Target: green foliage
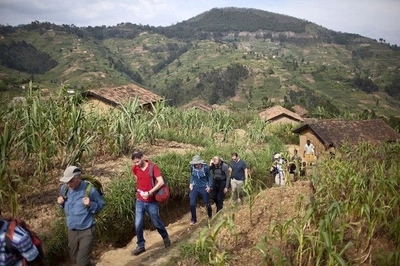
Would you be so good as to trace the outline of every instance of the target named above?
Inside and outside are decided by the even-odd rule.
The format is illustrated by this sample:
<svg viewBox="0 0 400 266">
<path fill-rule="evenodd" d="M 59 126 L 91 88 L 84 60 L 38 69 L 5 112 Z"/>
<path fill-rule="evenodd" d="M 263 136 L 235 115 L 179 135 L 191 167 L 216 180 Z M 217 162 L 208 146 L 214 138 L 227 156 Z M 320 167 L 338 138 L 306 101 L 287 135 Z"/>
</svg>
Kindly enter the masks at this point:
<svg viewBox="0 0 400 266">
<path fill-rule="evenodd" d="M 280 141 L 287 144 L 298 144 L 299 140 L 298 135 L 293 133 L 293 130 L 299 126 L 298 124 L 284 123 L 283 124 L 275 125 L 269 125 L 269 130 L 272 136 L 279 136 Z"/>
<path fill-rule="evenodd" d="M 375 146 L 361 142 L 357 147 L 344 146 L 340 151 L 341 156 L 323 163 L 316 168 L 311 178 L 313 193 L 310 204 L 303 209 L 302 203 L 303 199 L 299 198 L 298 213 L 283 223 L 272 225 L 270 234 L 264 235 L 261 240 L 254 248 L 262 253 L 264 263 L 268 265 L 286 264 L 289 259 L 297 265 L 339 265 L 362 264 L 369 260 L 371 264 L 393 265 L 398 261 L 398 250 L 383 250 L 379 253 L 372 252 L 375 248 L 373 238 L 379 235 L 391 242 L 394 246 L 398 246 L 400 241 L 398 232 L 399 199 L 397 195 L 397 189 L 400 183 L 399 175 L 400 151 L 399 144 L 386 144 Z M 358 253 L 356 257 L 353 253 L 356 249 Z"/>
<path fill-rule="evenodd" d="M 184 23 L 179 23 L 174 27 L 177 28 L 183 24 L 184 25 L 201 30 L 222 32 L 233 31 L 249 31 L 253 32 L 261 29 L 268 30 L 283 31 L 304 32 L 307 22 L 298 20 L 288 16 L 284 16 L 265 11 L 251 9 L 237 8 L 215 8 L 205 13 Z"/>
<path fill-rule="evenodd" d="M 70 88 L 94 88 L 119 86 L 134 82 L 145 88 L 153 88 L 153 92 L 166 96 L 172 106 L 178 106 L 199 98 L 211 103 L 224 104 L 230 99 L 236 108 L 258 109 L 268 105 L 267 98 L 274 102 L 285 99 L 285 103 L 300 104 L 311 113 L 319 106 L 324 108 L 331 119 L 344 112 L 354 113 L 364 109 L 374 109 L 377 115 L 394 116 L 398 113 L 399 104 L 392 81 L 398 74 L 399 50 L 393 46 L 357 35 L 335 32 L 303 20 L 259 10 L 238 8 L 212 9 L 187 21 L 166 27 L 121 23 L 112 27 L 77 27 L 73 25 L 58 25 L 38 21 L 16 27 L 4 26 L 0 28 L 6 36 L 0 43 L 10 48 L 24 42 L 29 46 L 35 47 L 38 53 L 47 54 L 52 59 L 59 62 L 57 67 L 44 71 L 39 76 L 0 66 L 5 74 L 0 83 L 0 89 L 7 90 L 7 97 L 17 94 L 16 85 L 25 86 L 30 79 L 51 91 L 64 84 Z M 239 72 L 229 76 L 224 71 L 233 65 L 241 65 L 249 71 L 248 76 L 238 78 Z M 219 73 L 211 83 L 201 81 L 202 75 L 215 71 Z M 375 86 L 354 80 L 357 74 L 363 77 L 370 77 Z M 306 33 L 314 38 L 305 38 L 301 35 L 289 36 L 285 31 Z M 25 60 L 24 64 L 31 65 L 41 60 Z M 371 87 L 375 98 L 380 98 L 379 105 L 370 96 Z M 248 30 L 248 35 L 238 34 Z M 384 90 L 392 96 L 381 94 Z"/>
<path fill-rule="evenodd" d="M 231 256 L 227 251 L 227 249 L 223 242 L 219 239 L 219 235 L 222 230 L 228 230 L 232 234 L 233 234 L 237 237 L 235 228 L 234 223 L 235 216 L 233 215 L 220 221 L 213 227 L 210 222 L 207 227 L 201 230 L 194 244 L 190 244 L 185 248 L 186 252 L 182 252 L 184 257 L 194 257 L 197 262 L 202 263 L 206 263 L 210 265 L 222 266 L 226 264 Z"/>
<path fill-rule="evenodd" d="M 243 191 L 244 191 L 246 195 L 245 202 L 247 204 L 249 211 L 249 218 L 251 223 L 253 223 L 253 219 L 252 221 L 253 215 L 253 208 L 256 201 L 259 196 L 258 192 L 254 186 L 253 182 L 254 182 L 251 177 L 251 175 L 249 175 L 243 187 Z M 259 191 L 263 190 L 260 187 Z"/>
<path fill-rule="evenodd" d="M 378 91 L 378 87 L 373 81 L 373 80 L 368 77 L 361 77 L 358 75 L 356 75 L 352 81 L 352 83 L 354 86 L 367 93 L 370 93 Z"/>
<path fill-rule="evenodd" d="M 113 182 L 108 185 L 105 191 L 104 198 L 106 205 L 97 218 L 97 226 L 99 231 L 100 239 L 104 242 L 121 242 L 126 241 L 132 237 L 131 234 L 127 236 L 127 232 L 131 232 L 134 231 L 134 222 L 135 214 L 136 190 L 135 192 L 136 182 L 129 166 L 127 166 L 126 175 L 115 177 L 113 178 Z"/>
<path fill-rule="evenodd" d="M 391 82 L 385 87 L 385 92 L 389 95 L 396 98 L 396 99 L 400 99 L 400 77 L 397 75 L 395 75 L 395 76 Z"/>
<path fill-rule="evenodd" d="M 61 218 L 56 219 L 51 225 L 51 227 L 46 234 L 38 235 L 41 239 L 43 244 L 43 248 L 45 252 L 45 261 L 47 265 L 51 265 L 56 261 L 61 261 L 65 259 L 65 258 L 69 256 L 68 251 L 68 242 L 66 222 L 65 217 L 61 215 L 61 209 L 60 214 Z"/>
<path fill-rule="evenodd" d="M 57 66 L 57 61 L 51 58 L 51 56 L 43 52 L 39 51 L 31 44 L 26 43 L 24 40 L 20 42 L 14 42 L 9 45 L 0 44 L 0 64 L 7 67 L 12 68 L 19 71 L 27 72 L 31 74 L 43 74 L 53 68 Z"/>
<path fill-rule="evenodd" d="M 235 95 L 238 89 L 238 85 L 239 81 L 248 77 L 249 72 L 247 68 L 243 65 L 237 64 L 232 64 L 225 70 L 219 70 L 215 69 L 201 74 L 199 83 L 195 87 L 190 94 L 194 96 L 199 95 L 206 101 L 210 104 L 219 104 L 222 102 Z"/>
</svg>

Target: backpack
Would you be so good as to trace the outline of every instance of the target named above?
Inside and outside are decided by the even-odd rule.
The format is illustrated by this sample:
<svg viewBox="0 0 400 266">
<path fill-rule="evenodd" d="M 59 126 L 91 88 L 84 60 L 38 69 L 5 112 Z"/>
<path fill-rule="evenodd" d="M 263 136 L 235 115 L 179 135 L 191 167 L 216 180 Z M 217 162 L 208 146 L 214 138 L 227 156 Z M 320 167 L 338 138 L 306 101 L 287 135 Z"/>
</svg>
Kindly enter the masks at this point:
<svg viewBox="0 0 400 266">
<path fill-rule="evenodd" d="M 90 175 L 82 175 L 81 179 L 87 183 L 87 185 L 85 191 L 86 198 L 87 197 L 89 197 L 91 188 L 93 186 L 98 192 L 100 196 L 103 196 L 104 194 L 103 188 L 101 182 L 92 176 Z M 66 185 L 64 185 L 64 191 L 62 196 L 65 198 L 67 197 L 67 193 L 69 189 L 70 188 Z"/>
<path fill-rule="evenodd" d="M 226 179 L 225 172 L 221 170 L 223 169 L 222 168 L 224 164 L 228 166 L 229 169 L 229 165 L 221 158 L 220 159 L 221 163 L 220 166 L 221 172 L 225 177 Z M 214 163 L 209 167 L 210 169 L 210 171 L 214 176 L 214 172 L 216 168 L 216 167 Z"/>
<path fill-rule="evenodd" d="M 202 163 L 202 168 L 197 171 L 202 171 L 200 172 L 204 173 L 204 176 L 208 176 L 207 175 L 205 170 L 207 166 L 208 168 L 208 165 L 204 163 Z M 190 165 L 190 173 L 192 174 L 194 170 L 194 167 L 191 163 Z"/>
<path fill-rule="evenodd" d="M 289 165 L 289 173 L 294 174 L 296 174 L 297 170 L 297 167 L 295 162 L 291 162 Z"/>
<path fill-rule="evenodd" d="M 279 173 L 279 170 L 277 166 L 276 165 L 272 165 L 270 169 L 270 174 L 271 174 L 275 175 Z"/>
<path fill-rule="evenodd" d="M 162 176 L 164 183 L 162 187 L 155 192 L 154 193 L 154 199 L 158 202 L 162 202 L 167 201 L 170 195 L 170 190 L 169 186 L 166 181 L 164 177 L 165 176 Z M 154 164 L 150 163 L 149 174 L 151 179 L 152 185 L 152 187 L 155 187 L 155 180 L 156 180 L 154 176 Z"/>
<path fill-rule="evenodd" d="M 9 223 L 8 224 L 5 236 L 6 249 L 6 253 L 10 253 L 14 255 L 14 261 L 20 259 L 22 260 L 22 265 L 32 265 L 32 262 L 28 262 L 20 253 L 17 248 L 12 245 L 12 240 L 14 235 L 15 229 L 17 226 L 23 229 L 29 234 L 33 244 L 39 252 L 38 256 L 39 260 L 35 259 L 35 265 L 43 265 L 44 253 L 42 247 L 42 242 L 35 232 L 27 225 L 25 221 L 17 218 L 8 218 L 3 220 Z"/>
</svg>

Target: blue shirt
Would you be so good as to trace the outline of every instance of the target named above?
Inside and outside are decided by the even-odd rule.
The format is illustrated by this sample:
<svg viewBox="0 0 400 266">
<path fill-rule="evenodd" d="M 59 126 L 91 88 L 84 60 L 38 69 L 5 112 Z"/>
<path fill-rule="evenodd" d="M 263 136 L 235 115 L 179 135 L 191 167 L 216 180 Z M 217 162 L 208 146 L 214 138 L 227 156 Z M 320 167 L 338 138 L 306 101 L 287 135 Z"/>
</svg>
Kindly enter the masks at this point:
<svg viewBox="0 0 400 266">
<path fill-rule="evenodd" d="M 232 170 L 231 177 L 232 178 L 236 180 L 244 181 L 245 179 L 245 169 L 247 169 L 247 165 L 246 164 L 243 160 L 240 159 L 236 162 L 232 160 L 231 159 L 230 164 L 229 164 Z"/>
<path fill-rule="evenodd" d="M 82 180 L 80 184 L 76 190 L 68 189 L 66 197 L 67 198 L 64 204 L 64 211 L 66 215 L 66 221 L 68 229 L 83 230 L 90 228 L 91 226 L 95 224 L 94 215 L 102 210 L 105 204 L 103 199 L 95 188 L 92 186 L 90 190 L 89 196 L 91 203 L 90 207 L 87 208 L 83 203 L 82 200 L 86 195 L 86 187 L 88 183 Z M 60 194 L 63 195 L 65 190 L 65 184 L 61 186 L 61 190 Z"/>
<path fill-rule="evenodd" d="M 191 172 L 190 180 L 190 184 L 193 184 L 193 186 L 200 187 L 207 187 L 212 188 L 212 182 L 213 182 L 211 173 L 209 167 L 205 164 L 203 164 L 201 168 L 197 168 L 193 165 L 190 166 Z"/>
<path fill-rule="evenodd" d="M 39 251 L 37 249 L 35 245 L 33 245 L 32 241 L 28 232 L 17 226 L 16 225 L 14 232 L 13 238 L 11 241 L 12 246 L 16 248 L 27 261 L 33 261 L 39 255 Z M 16 262 L 14 262 L 14 254 L 5 252 L 6 244 L 5 239 L 6 231 L 9 223 L 5 220 L 1 228 L 0 235 L 0 265 L 5 266 L 22 266 L 22 260 L 20 259 Z"/>
</svg>

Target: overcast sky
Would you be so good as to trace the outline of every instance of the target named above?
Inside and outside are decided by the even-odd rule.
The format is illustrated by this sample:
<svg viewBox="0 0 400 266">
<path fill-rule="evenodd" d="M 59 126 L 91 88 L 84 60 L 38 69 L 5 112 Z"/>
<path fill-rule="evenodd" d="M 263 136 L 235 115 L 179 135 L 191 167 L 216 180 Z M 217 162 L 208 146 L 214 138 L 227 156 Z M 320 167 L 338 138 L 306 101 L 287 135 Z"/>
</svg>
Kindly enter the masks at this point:
<svg viewBox="0 0 400 266">
<path fill-rule="evenodd" d="M 19 24 L 28 24 L 35 20 L 53 23 L 58 25 L 65 24 L 80 26 L 112 26 L 122 22 L 155 26 L 168 26 L 191 18 L 215 7 L 241 7 L 254 8 L 287 15 L 307 20 L 332 30 L 358 34 L 375 39 L 383 38 L 388 43 L 400 45 L 400 0 L 89 0 L 0 0 L 0 24 L 15 26 Z"/>
</svg>

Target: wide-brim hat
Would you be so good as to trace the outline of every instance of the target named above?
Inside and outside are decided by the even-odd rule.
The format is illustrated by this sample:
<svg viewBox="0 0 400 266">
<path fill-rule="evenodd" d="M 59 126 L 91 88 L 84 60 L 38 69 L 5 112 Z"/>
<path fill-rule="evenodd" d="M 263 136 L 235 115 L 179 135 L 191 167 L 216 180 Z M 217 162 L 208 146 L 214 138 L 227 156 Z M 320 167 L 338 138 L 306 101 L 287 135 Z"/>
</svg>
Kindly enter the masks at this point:
<svg viewBox="0 0 400 266">
<path fill-rule="evenodd" d="M 73 178 L 76 176 L 81 175 L 81 169 L 75 166 L 68 166 L 65 170 L 63 175 L 60 179 L 61 182 L 67 183 Z"/>
<path fill-rule="evenodd" d="M 204 162 L 204 160 L 199 156 L 201 155 L 197 155 L 193 156 L 192 161 L 190 161 L 190 164 L 203 164 Z"/>
</svg>

